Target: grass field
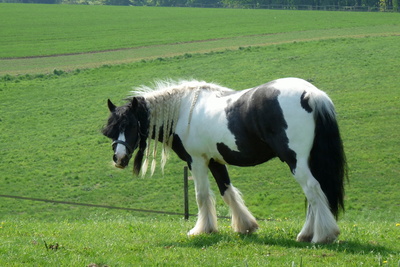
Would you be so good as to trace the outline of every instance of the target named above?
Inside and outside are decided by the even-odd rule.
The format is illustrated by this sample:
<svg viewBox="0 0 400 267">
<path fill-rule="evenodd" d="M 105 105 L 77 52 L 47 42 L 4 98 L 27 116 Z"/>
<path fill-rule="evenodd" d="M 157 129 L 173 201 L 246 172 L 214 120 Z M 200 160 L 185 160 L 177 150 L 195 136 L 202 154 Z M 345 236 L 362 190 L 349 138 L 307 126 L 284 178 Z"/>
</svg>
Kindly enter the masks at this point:
<svg viewBox="0 0 400 267">
<path fill-rule="evenodd" d="M 233 182 L 242 192 L 249 208 L 257 217 L 267 219 L 260 222 L 261 228 L 256 235 L 243 236 L 232 233 L 227 219 L 220 220 L 220 233 L 187 239 L 186 233 L 194 224 L 195 218 L 185 221 L 178 216 L 160 215 L 0 198 L 0 266 L 37 265 L 86 266 L 93 262 L 100 266 L 160 265 L 223 266 L 398 266 L 400 259 L 400 204 L 399 182 L 400 172 L 399 141 L 400 123 L 398 77 L 400 53 L 398 23 L 392 21 L 390 25 L 381 24 L 382 30 L 393 34 L 363 37 L 333 36 L 318 40 L 316 35 L 293 42 L 301 33 L 296 25 L 286 31 L 287 41 L 258 47 L 248 47 L 239 30 L 228 38 L 241 38 L 240 49 L 192 53 L 184 51 L 179 56 L 163 57 L 157 55 L 156 59 L 68 72 L 59 71 L 50 75 L 3 76 L 0 80 L 0 123 L 1 127 L 0 144 L 0 194 L 176 212 L 183 211 L 182 164 L 175 156 L 168 162 L 164 176 L 158 171 L 154 177 L 138 178 L 132 177 L 131 170 L 116 170 L 110 163 L 112 154 L 109 141 L 99 133 L 107 117 L 106 99 L 111 98 L 120 105 L 132 86 L 151 83 L 154 79 L 173 78 L 194 78 L 217 82 L 235 89 L 249 88 L 279 77 L 294 76 L 307 79 L 329 94 L 335 103 L 350 168 L 350 181 L 346 187 L 346 211 L 339 222 L 342 232 L 337 243 L 329 245 L 312 245 L 293 241 L 304 220 L 304 196 L 285 165 L 276 160 L 254 168 L 229 168 Z M 196 213 L 193 184 L 190 184 L 190 213 Z M 219 215 L 226 216 L 229 211 L 218 197 L 217 208 Z M 302 18 L 310 31 L 315 29 L 312 15 Z M 334 32 L 347 26 L 334 24 L 326 30 Z M 310 12 L 316 16 L 327 14 L 340 17 L 343 13 Z M 182 33 L 182 38 L 172 42 L 188 41 L 192 38 Z M 156 16 L 164 9 L 150 8 Z M 265 11 L 278 16 L 281 11 Z M 204 33 L 198 40 L 211 38 Z M 71 33 L 69 40 L 79 39 Z M 370 22 L 377 15 L 371 12 Z M 303 12 L 294 12 L 293 18 Z M 43 5 L 43 9 L 56 8 Z M 61 49 L 58 53 L 68 53 Z"/>
</svg>

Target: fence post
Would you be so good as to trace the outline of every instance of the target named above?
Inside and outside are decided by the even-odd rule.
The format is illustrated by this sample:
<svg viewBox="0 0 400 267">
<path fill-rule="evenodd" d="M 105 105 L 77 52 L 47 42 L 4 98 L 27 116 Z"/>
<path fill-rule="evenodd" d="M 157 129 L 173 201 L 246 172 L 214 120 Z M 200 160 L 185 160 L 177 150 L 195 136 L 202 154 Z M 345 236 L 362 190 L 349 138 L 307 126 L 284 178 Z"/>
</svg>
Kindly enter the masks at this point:
<svg viewBox="0 0 400 267">
<path fill-rule="evenodd" d="M 184 216 L 185 220 L 188 220 L 189 218 L 189 210 L 188 193 L 188 168 L 186 165 L 184 168 Z"/>
</svg>

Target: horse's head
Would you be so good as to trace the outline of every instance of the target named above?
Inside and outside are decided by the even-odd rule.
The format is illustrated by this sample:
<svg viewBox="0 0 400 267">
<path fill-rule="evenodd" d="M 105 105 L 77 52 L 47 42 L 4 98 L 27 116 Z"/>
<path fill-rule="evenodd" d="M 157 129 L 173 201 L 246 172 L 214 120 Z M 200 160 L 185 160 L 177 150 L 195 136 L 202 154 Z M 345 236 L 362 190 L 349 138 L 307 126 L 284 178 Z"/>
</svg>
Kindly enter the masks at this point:
<svg viewBox="0 0 400 267">
<path fill-rule="evenodd" d="M 137 98 L 133 98 L 130 102 L 123 106 L 119 107 L 116 106 L 108 99 L 108 107 L 111 113 L 107 125 L 102 129 L 103 134 L 113 140 L 112 144 L 112 148 L 114 152 L 113 159 L 116 167 L 121 168 L 125 168 L 128 164 L 134 152 L 139 145 L 140 141 L 144 137 L 141 131 L 141 127 L 138 115 L 138 102 Z"/>
</svg>

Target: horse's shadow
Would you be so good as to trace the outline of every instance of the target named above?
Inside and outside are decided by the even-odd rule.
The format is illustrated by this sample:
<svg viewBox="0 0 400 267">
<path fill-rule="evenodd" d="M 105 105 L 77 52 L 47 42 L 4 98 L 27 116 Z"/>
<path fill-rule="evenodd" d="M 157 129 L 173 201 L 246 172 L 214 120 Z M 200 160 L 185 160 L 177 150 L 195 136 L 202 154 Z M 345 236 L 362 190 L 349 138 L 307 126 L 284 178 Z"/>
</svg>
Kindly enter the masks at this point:
<svg viewBox="0 0 400 267">
<path fill-rule="evenodd" d="M 176 242 L 159 244 L 162 246 L 167 247 L 186 247 L 203 249 L 205 248 L 214 246 L 222 242 L 236 242 L 239 240 L 245 246 L 248 244 L 259 244 L 267 246 L 275 246 L 288 248 L 319 249 L 324 249 L 351 254 L 371 253 L 378 254 L 383 256 L 398 253 L 398 252 L 387 248 L 378 244 L 367 243 L 351 240 L 347 241 L 339 240 L 331 244 L 315 244 L 303 242 L 298 242 L 293 238 L 277 238 L 255 233 L 256 234 L 246 235 L 218 232 L 219 233 L 206 234 L 198 235 L 200 236 L 187 237 Z"/>
</svg>

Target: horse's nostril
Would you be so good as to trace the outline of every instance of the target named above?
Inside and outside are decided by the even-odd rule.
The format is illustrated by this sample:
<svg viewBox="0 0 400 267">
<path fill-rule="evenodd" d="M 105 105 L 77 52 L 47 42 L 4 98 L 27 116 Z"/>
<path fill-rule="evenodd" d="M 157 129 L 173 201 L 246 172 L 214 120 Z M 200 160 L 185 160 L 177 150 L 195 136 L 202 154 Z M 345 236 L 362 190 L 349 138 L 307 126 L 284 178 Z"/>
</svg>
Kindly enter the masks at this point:
<svg viewBox="0 0 400 267">
<path fill-rule="evenodd" d="M 113 161 L 116 163 L 117 162 L 117 158 L 115 154 L 113 156 Z"/>
<path fill-rule="evenodd" d="M 129 162 L 130 157 L 129 159 L 129 157 L 124 157 L 121 162 L 121 163 L 123 166 L 127 166 Z"/>
</svg>

